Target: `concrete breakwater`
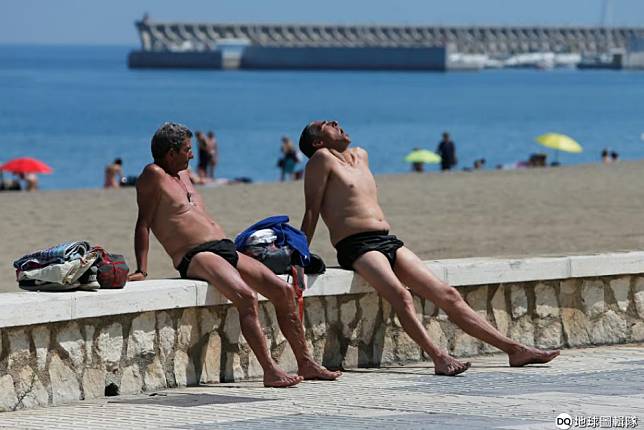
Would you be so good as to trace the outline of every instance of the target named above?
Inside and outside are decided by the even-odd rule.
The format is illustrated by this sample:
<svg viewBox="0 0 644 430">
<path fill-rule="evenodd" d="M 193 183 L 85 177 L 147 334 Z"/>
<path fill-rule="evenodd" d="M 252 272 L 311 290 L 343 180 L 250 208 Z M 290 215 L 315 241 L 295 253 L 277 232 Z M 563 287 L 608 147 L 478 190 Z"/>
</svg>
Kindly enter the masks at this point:
<svg viewBox="0 0 644 430">
<path fill-rule="evenodd" d="M 56 404 L 111 395 L 136 393 L 170 387 L 256 378 L 261 375 L 261 368 L 240 333 L 237 311 L 215 289 L 200 281 L 178 280 L 152 280 L 127 285 L 124 290 L 54 294 L 48 293 L 17 293 L 0 295 L 0 410 L 4 411 Z M 569 257 L 533 258 L 519 260 L 486 258 L 434 261 L 425 263 L 439 276 L 456 286 L 471 306 L 504 333 L 524 343 L 545 348 L 562 348 L 644 341 L 644 251 Z M 308 343 L 316 358 L 329 367 L 368 367 L 427 359 L 418 347 L 403 331 L 390 306 L 352 272 L 333 269 L 311 280 L 306 295 L 304 326 Z M 457 357 L 497 351 L 465 334 L 429 301 L 415 297 L 416 312 L 434 340 Z M 260 305 L 260 316 L 268 344 L 275 359 L 288 371 L 296 370 L 294 355 L 279 330 L 272 305 L 264 301 Z"/>
<path fill-rule="evenodd" d="M 644 28 L 590 27 L 505 27 L 354 25 L 324 25 L 247 23 L 243 24 L 156 22 L 145 19 L 135 23 L 142 48 L 129 54 L 128 63 L 130 68 L 200 68 L 223 69 L 325 69 L 428 70 L 475 69 L 481 67 L 474 62 L 450 60 L 450 54 L 489 56 L 496 59 L 505 58 L 519 54 L 540 53 L 592 55 L 624 50 L 631 39 L 644 38 Z"/>
</svg>

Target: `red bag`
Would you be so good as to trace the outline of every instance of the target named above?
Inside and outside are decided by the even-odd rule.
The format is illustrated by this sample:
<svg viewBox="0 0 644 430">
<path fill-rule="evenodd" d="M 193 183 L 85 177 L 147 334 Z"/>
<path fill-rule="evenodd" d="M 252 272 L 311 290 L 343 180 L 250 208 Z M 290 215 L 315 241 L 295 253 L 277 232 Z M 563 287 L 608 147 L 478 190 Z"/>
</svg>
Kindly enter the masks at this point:
<svg viewBox="0 0 644 430">
<path fill-rule="evenodd" d="M 95 247 L 91 250 L 96 251 L 100 254 L 100 257 L 95 264 L 97 271 L 97 281 L 102 289 L 118 289 L 123 288 L 127 281 L 129 271 L 129 267 L 127 264 L 123 255 L 107 253 L 102 247 Z"/>
</svg>

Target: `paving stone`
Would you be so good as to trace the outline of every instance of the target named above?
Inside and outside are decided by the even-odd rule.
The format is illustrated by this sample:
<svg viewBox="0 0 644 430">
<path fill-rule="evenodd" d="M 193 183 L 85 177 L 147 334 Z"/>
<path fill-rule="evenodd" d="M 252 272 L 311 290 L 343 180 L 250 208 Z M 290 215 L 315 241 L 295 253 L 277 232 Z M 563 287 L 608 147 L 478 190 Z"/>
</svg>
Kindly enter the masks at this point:
<svg viewBox="0 0 644 430">
<path fill-rule="evenodd" d="M 49 394 L 36 373 L 29 367 L 24 367 L 18 372 L 18 376 L 15 382 L 16 393 L 19 400 L 18 408 L 32 408 L 42 406 L 47 406 L 49 402 Z"/>
<path fill-rule="evenodd" d="M 146 429 L 225 430 L 278 428 L 285 430 L 308 428 L 377 429 L 464 429 L 513 428 L 524 429 L 555 428 L 555 417 L 564 411 L 574 417 L 603 416 L 628 416 L 641 418 L 644 402 L 640 389 L 644 383 L 644 348 L 640 345 L 617 345 L 579 350 L 564 350 L 561 357 L 548 364 L 515 369 L 507 366 L 507 357 L 503 354 L 470 358 L 474 366 L 458 378 L 434 377 L 431 363 L 423 362 L 401 367 L 393 366 L 381 369 L 358 369 L 344 374 L 337 382 L 304 382 L 292 390 L 265 389 L 259 381 L 165 390 L 152 397 L 149 393 L 100 399 L 51 408 L 38 408 L 2 414 L 0 427 L 33 430 L 60 428 L 68 430 L 125 428 L 133 430 Z M 0 400 L 13 388 L 11 376 L 0 377 Z"/>
<path fill-rule="evenodd" d="M 84 350 L 84 341 L 81 335 L 79 327 L 77 323 L 73 322 L 60 329 L 56 337 L 56 338 L 62 349 L 66 351 L 76 371 L 80 371 L 84 362 L 85 357 Z"/>
<path fill-rule="evenodd" d="M 634 296 L 634 300 L 638 314 L 640 318 L 644 319 L 644 277 L 638 276 L 635 281 Z"/>
<path fill-rule="evenodd" d="M 583 304 L 586 310 L 586 314 L 592 318 L 597 317 L 604 313 L 605 309 L 604 290 L 603 282 L 599 280 L 584 280 L 582 284 L 581 295 Z"/>
<path fill-rule="evenodd" d="M 612 310 L 608 310 L 593 326 L 591 333 L 591 337 L 592 343 L 600 345 L 604 344 L 619 343 L 623 342 L 628 338 L 627 325 L 627 321 Z"/>
<path fill-rule="evenodd" d="M 100 368 L 86 368 L 83 374 L 82 380 L 82 384 L 84 399 L 102 398 L 105 394 L 105 377 L 106 373 L 104 369 Z"/>
<path fill-rule="evenodd" d="M 90 365 L 93 364 L 93 351 L 94 339 L 95 327 L 88 324 L 84 326 L 84 340 L 85 360 L 86 364 Z"/>
<path fill-rule="evenodd" d="M 320 299 L 321 298 L 307 298 L 305 301 L 305 315 L 307 335 L 312 335 L 315 339 L 323 337 L 326 333 L 326 321 L 324 307 Z"/>
<path fill-rule="evenodd" d="M 131 359 L 135 357 L 152 357 L 155 353 L 154 345 L 156 337 L 156 317 L 154 312 L 146 312 L 141 314 L 132 320 L 130 334 L 127 347 L 127 357 Z"/>
<path fill-rule="evenodd" d="M 224 324 L 224 331 L 226 339 L 229 343 L 233 344 L 237 344 L 243 342 L 241 339 L 241 330 L 239 322 L 239 314 L 236 308 L 230 307 L 227 312 Z"/>
<path fill-rule="evenodd" d="M 68 402 L 80 399 L 81 395 L 79 384 L 74 371 L 64 363 L 56 353 L 53 353 L 51 359 L 49 367 L 49 374 L 52 396 L 52 404 L 58 404 Z"/>
<path fill-rule="evenodd" d="M 513 322 L 512 326 L 510 329 L 510 338 L 522 344 L 529 346 L 535 346 L 534 330 L 534 326 L 529 315 L 525 315 L 517 320 Z"/>
<path fill-rule="evenodd" d="M 563 308 L 561 312 L 563 329 L 567 339 L 567 345 L 570 347 L 577 347 L 591 344 L 590 340 L 591 324 L 587 317 L 581 310 L 574 308 Z"/>
<path fill-rule="evenodd" d="M 97 353 L 108 370 L 112 370 L 118 368 L 122 353 L 123 343 L 123 331 L 120 323 L 116 322 L 101 330 L 97 340 Z"/>
<path fill-rule="evenodd" d="M 32 331 L 32 338 L 35 346 L 36 352 L 36 361 L 38 370 L 43 370 L 46 368 L 46 364 L 48 352 L 50 341 L 50 333 L 49 329 L 44 326 L 36 326 Z"/>
<path fill-rule="evenodd" d="M 9 375 L 0 376 L 0 412 L 12 411 L 16 407 L 18 403 L 18 399 L 15 391 L 13 378 Z"/>
<path fill-rule="evenodd" d="M 148 365 L 143 374 L 143 386 L 145 391 L 151 391 L 167 387 L 167 383 L 164 370 L 158 358 L 156 358 Z"/>
<path fill-rule="evenodd" d="M 181 386 L 193 385 L 197 383 L 196 373 L 194 364 L 186 353 L 181 350 L 175 351 L 174 360 L 174 372 L 177 386 L 183 387 Z"/>
<path fill-rule="evenodd" d="M 158 312 L 156 315 L 156 326 L 158 334 L 160 358 L 161 363 L 165 364 L 173 354 L 176 337 L 176 331 L 174 327 L 173 320 L 168 312 Z"/>
<path fill-rule="evenodd" d="M 540 283 L 535 286 L 535 301 L 536 307 L 535 311 L 538 317 L 545 318 L 553 317 L 558 318 L 560 314 L 559 307 L 555 290 L 551 285 Z"/>
<path fill-rule="evenodd" d="M 201 361 L 202 365 L 200 380 L 201 383 L 217 383 L 220 381 L 221 361 L 221 339 L 219 335 L 216 331 L 212 331 L 208 336 L 208 340 L 202 352 L 202 357 Z"/>
<path fill-rule="evenodd" d="M 9 368 L 18 367 L 22 367 L 28 364 L 30 356 L 29 345 L 29 339 L 24 329 L 10 329 L 8 332 L 9 347 L 8 364 L 7 364 Z"/>
<path fill-rule="evenodd" d="M 371 343 L 373 337 L 377 319 L 379 318 L 380 302 L 378 295 L 374 294 L 366 294 L 358 300 L 362 313 L 360 324 L 360 340 L 366 344 Z"/>
<path fill-rule="evenodd" d="M 524 288 L 520 285 L 512 285 L 510 288 L 511 303 L 512 309 L 512 315 L 514 319 L 518 319 L 526 314 L 528 310 L 528 300 L 526 292 Z"/>
<path fill-rule="evenodd" d="M 340 307 L 340 321 L 342 325 L 342 330 L 343 334 L 346 338 L 350 340 L 355 338 L 354 327 L 355 329 L 355 324 L 351 324 L 356 320 L 357 311 L 356 302 L 354 299 L 349 301 L 341 304 Z"/>
<path fill-rule="evenodd" d="M 199 340 L 199 324 L 197 318 L 197 312 L 195 308 L 184 309 L 177 331 L 177 348 L 186 351 L 195 345 Z"/>
<path fill-rule="evenodd" d="M 140 373 L 139 368 L 137 364 L 133 364 L 130 366 L 126 367 L 123 371 L 119 388 L 121 395 L 136 394 L 140 393 L 142 390 L 142 379 Z"/>
<path fill-rule="evenodd" d="M 617 303 L 618 307 L 622 312 L 626 312 L 629 306 L 630 302 L 629 298 L 630 288 L 630 277 L 622 277 L 610 280 L 610 287 Z"/>
<path fill-rule="evenodd" d="M 466 301 L 470 306 L 474 310 L 482 317 L 487 320 L 487 304 L 488 286 L 478 286 L 470 289 L 466 295 Z"/>
<path fill-rule="evenodd" d="M 495 319 L 495 323 L 497 328 L 503 335 L 507 335 L 511 324 L 511 320 L 510 315 L 507 310 L 505 298 L 505 291 L 506 287 L 504 285 L 500 285 L 497 289 L 491 301 L 492 311 Z"/>
</svg>

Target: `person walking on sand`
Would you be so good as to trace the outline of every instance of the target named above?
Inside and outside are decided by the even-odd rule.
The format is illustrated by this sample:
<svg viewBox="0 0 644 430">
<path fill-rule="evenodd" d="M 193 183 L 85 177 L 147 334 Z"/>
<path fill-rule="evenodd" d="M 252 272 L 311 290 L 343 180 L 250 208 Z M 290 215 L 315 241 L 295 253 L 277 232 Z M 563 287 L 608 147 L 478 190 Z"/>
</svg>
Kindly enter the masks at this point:
<svg viewBox="0 0 644 430">
<path fill-rule="evenodd" d="M 165 123 L 153 135 L 151 147 L 154 162 L 145 167 L 137 182 L 138 217 L 135 228 L 135 250 L 137 270 L 129 276 L 129 281 L 140 281 L 147 277 L 147 262 L 149 246 L 149 235 L 150 229 L 165 249 L 182 278 L 206 280 L 232 302 L 239 312 L 239 319 L 242 332 L 250 347 L 257 357 L 264 372 L 263 382 L 266 387 L 283 387 L 295 385 L 305 379 L 333 380 L 340 376 L 340 372 L 331 372 L 314 361 L 307 347 L 302 326 L 297 315 L 293 290 L 289 284 L 274 274 L 260 262 L 236 251 L 233 242 L 226 238 L 222 229 L 206 211 L 203 200 L 190 181 L 187 171 L 189 160 L 193 158 L 191 137 L 193 133 L 185 126 L 175 123 Z M 290 345 L 296 358 L 298 366 L 298 376 L 289 375 L 277 366 L 271 357 L 258 318 L 257 291 L 274 304 L 279 326 Z"/>
<path fill-rule="evenodd" d="M 451 170 L 451 168 L 457 164 L 456 151 L 454 142 L 450 138 L 449 133 L 445 132 L 442 135 L 442 139 L 439 143 L 436 150 L 437 154 L 441 157 L 441 170 L 444 171 Z"/>
<path fill-rule="evenodd" d="M 120 188 L 120 183 L 123 177 L 122 164 L 122 158 L 116 158 L 114 162 L 106 166 L 105 169 L 104 188 Z"/>
<path fill-rule="evenodd" d="M 299 161 L 297 152 L 290 138 L 284 135 L 281 140 L 281 145 L 280 150 L 283 156 L 278 161 L 278 166 L 280 169 L 280 181 L 284 182 L 287 178 L 290 180 L 294 179 L 295 167 Z"/>
<path fill-rule="evenodd" d="M 305 169 L 305 210 L 301 228 L 311 243 L 320 214 L 328 228 L 332 244 L 336 248 L 338 261 L 342 268 L 355 271 L 369 283 L 394 309 L 405 331 L 433 360 L 436 374 L 454 376 L 467 370 L 471 364 L 458 361 L 434 345 L 420 321 L 416 317 L 412 296 L 407 287 L 420 296 L 434 303 L 446 312 L 450 319 L 466 332 L 506 352 L 511 366 L 522 366 L 533 363 L 546 363 L 558 356 L 560 351 L 545 351 L 523 345 L 506 337 L 468 306 L 456 289 L 436 277 L 414 253 L 404 246 L 403 242 L 388 233 L 390 227 L 378 203 L 376 183 L 368 165 L 368 154 L 363 148 L 349 148 L 351 140 L 336 121 L 316 121 L 307 125 L 302 132 L 299 143 L 300 150 L 310 159 Z"/>
<path fill-rule="evenodd" d="M 207 136 L 207 142 L 209 154 L 208 172 L 208 176 L 211 180 L 215 178 L 215 171 L 218 161 L 218 156 L 219 156 L 217 140 L 213 131 L 208 131 Z"/>
</svg>

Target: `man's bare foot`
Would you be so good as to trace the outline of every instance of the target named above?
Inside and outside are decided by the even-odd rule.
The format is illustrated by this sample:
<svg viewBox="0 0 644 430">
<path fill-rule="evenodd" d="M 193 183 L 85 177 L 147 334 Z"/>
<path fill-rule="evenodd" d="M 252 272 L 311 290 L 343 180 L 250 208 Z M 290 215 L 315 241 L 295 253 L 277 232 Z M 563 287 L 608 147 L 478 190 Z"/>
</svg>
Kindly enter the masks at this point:
<svg viewBox="0 0 644 430">
<path fill-rule="evenodd" d="M 434 359 L 435 374 L 438 375 L 451 376 L 455 376 L 459 374 L 464 372 L 470 368 L 471 364 L 470 362 L 463 363 L 448 355 L 446 355 L 439 359 Z"/>
<path fill-rule="evenodd" d="M 331 371 L 313 362 L 309 362 L 302 365 L 298 370 L 298 374 L 304 378 L 304 380 L 325 380 L 329 381 L 334 380 L 341 376 L 343 372 L 337 371 Z"/>
<path fill-rule="evenodd" d="M 547 363 L 558 356 L 560 355 L 560 350 L 546 351 L 531 347 L 523 346 L 518 351 L 508 354 L 509 358 L 510 367 L 520 367 L 529 364 L 540 364 Z"/>
<path fill-rule="evenodd" d="M 279 369 L 276 369 L 270 372 L 265 372 L 264 375 L 263 382 L 265 387 L 280 388 L 284 388 L 296 385 L 302 381 L 303 377 L 296 375 L 289 375 L 285 372 Z"/>
</svg>

